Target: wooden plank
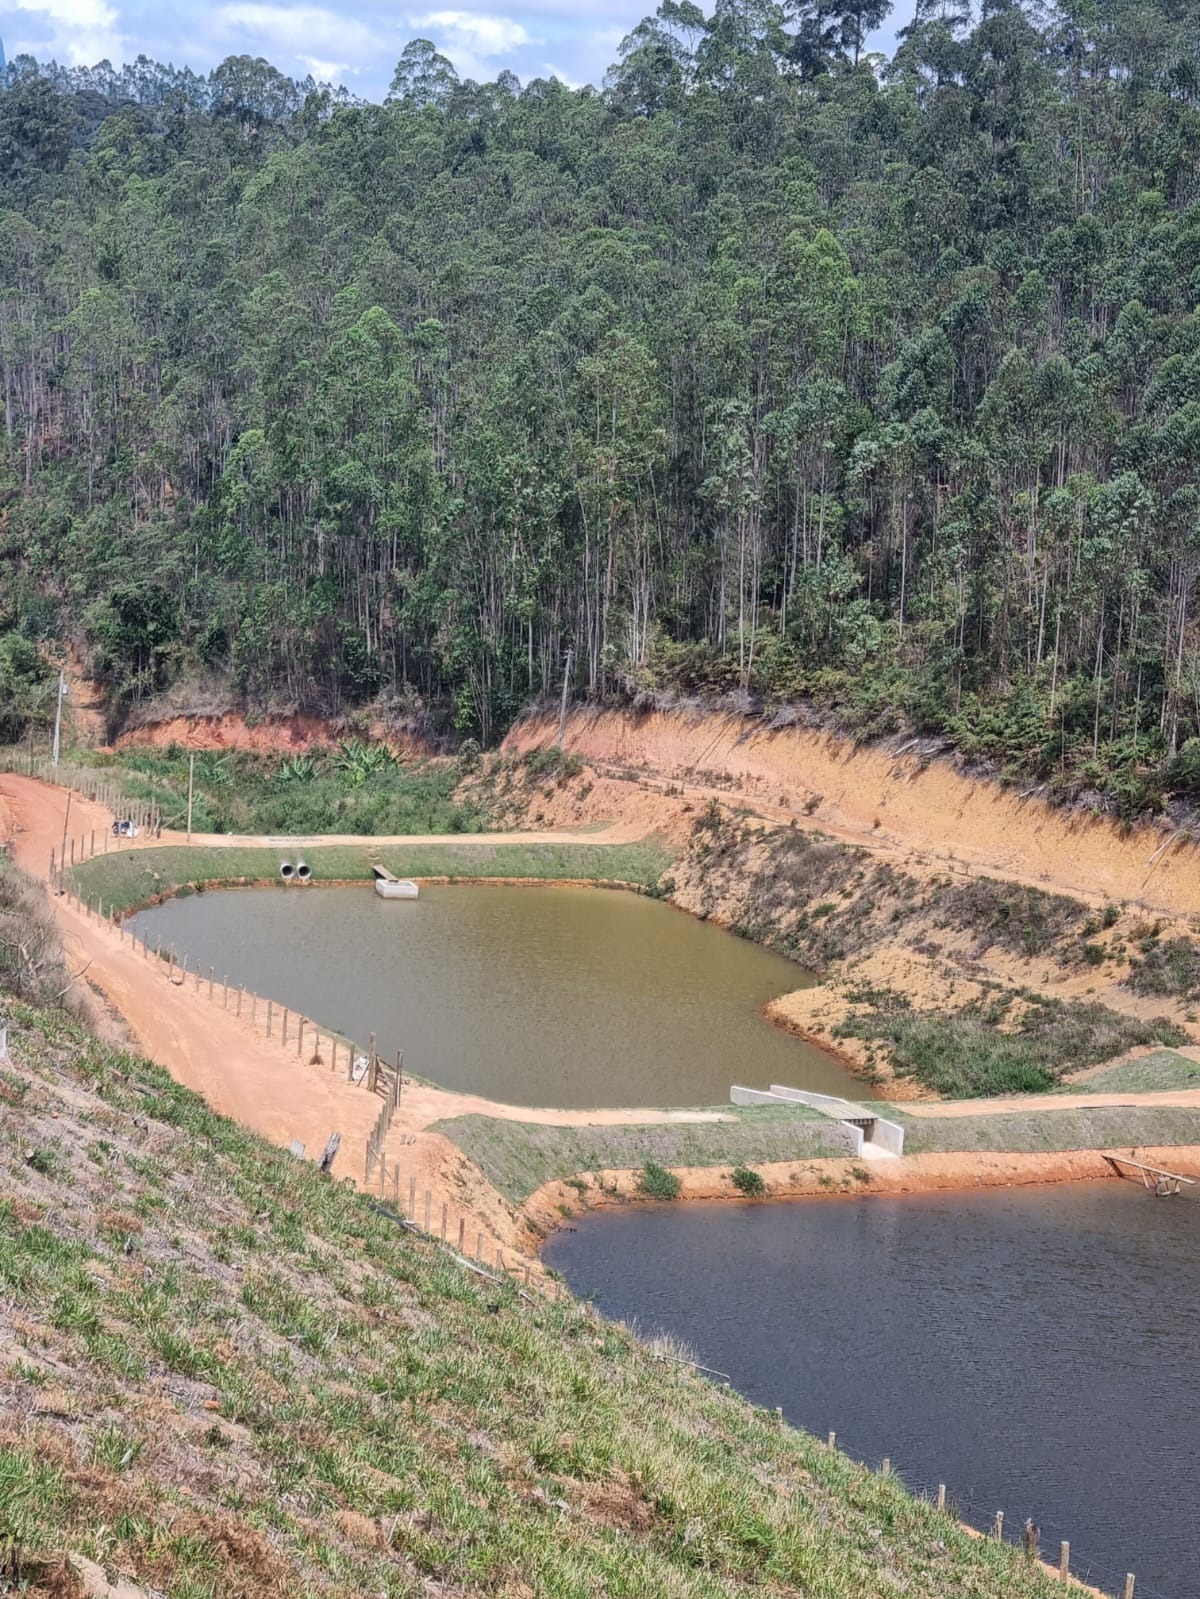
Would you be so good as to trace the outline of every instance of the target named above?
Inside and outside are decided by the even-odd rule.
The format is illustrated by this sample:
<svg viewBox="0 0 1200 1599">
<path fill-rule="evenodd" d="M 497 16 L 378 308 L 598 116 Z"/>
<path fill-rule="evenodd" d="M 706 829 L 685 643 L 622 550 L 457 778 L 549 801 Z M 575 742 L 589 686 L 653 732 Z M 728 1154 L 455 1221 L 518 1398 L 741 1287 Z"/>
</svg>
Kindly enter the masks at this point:
<svg viewBox="0 0 1200 1599">
<path fill-rule="evenodd" d="M 1171 1171 L 1104 1151 L 1104 1158 L 1111 1163 L 1133 1167 L 1143 1173 L 1143 1182 L 1149 1187 L 1145 1173 L 1159 1178 L 1166 1178 L 1179 1183 L 1195 1185 L 1197 1180 Z"/>
</svg>

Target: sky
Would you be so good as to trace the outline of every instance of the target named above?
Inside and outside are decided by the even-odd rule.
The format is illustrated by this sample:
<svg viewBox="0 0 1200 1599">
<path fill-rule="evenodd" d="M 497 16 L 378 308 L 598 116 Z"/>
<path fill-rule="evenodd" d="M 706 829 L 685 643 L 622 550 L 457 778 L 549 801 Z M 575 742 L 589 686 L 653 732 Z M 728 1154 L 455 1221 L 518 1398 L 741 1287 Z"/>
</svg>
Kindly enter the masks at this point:
<svg viewBox="0 0 1200 1599">
<path fill-rule="evenodd" d="M 413 37 L 429 38 L 451 59 L 460 75 L 487 82 L 507 68 L 523 80 L 554 76 L 568 84 L 599 83 L 630 28 L 655 9 L 658 0 L 448 0 L 426 0 L 431 7 L 376 4 L 369 0 L 0 0 L 0 34 L 8 60 L 21 52 L 71 65 L 92 65 L 105 58 L 117 65 L 141 54 L 203 73 L 231 54 L 261 55 L 290 76 L 345 83 L 351 92 L 368 100 L 382 100 L 403 47 Z M 891 49 L 895 29 L 907 22 L 914 0 L 899 0 L 887 27 L 871 41 L 875 48 Z"/>
</svg>

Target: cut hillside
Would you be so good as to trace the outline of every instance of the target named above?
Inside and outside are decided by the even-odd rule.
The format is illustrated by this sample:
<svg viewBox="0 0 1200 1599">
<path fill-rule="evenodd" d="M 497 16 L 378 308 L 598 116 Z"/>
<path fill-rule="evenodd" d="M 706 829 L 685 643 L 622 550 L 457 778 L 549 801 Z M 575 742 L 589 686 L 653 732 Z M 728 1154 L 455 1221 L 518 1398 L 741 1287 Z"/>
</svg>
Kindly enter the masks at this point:
<svg viewBox="0 0 1200 1599">
<path fill-rule="evenodd" d="M 529 1599 L 803 1593 L 821 1599 L 892 1595 L 1030 1599 L 1062 1590 L 1011 1548 L 973 1537 L 902 1490 L 674 1363 L 658 1361 L 623 1328 L 601 1324 L 570 1301 L 546 1302 L 471 1272 L 345 1185 L 332 1182 L 218 1116 L 148 1063 L 102 1046 L 63 1017 L 13 1002 L 7 1008 L 12 1060 L 0 1076 L 0 1548 L 4 1582 L 35 1595 L 83 1594 L 68 1557 L 84 1557 L 152 1592 L 196 1596 L 524 1596 Z"/>
</svg>

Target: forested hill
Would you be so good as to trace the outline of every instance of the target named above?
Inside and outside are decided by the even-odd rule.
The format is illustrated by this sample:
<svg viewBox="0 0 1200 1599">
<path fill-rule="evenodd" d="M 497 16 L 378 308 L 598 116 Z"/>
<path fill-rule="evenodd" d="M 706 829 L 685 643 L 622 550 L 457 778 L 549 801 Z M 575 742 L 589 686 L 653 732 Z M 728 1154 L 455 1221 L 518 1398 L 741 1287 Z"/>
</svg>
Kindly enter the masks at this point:
<svg viewBox="0 0 1200 1599">
<path fill-rule="evenodd" d="M 154 66 L 71 73 L 18 60 L 0 100 L 0 333 L 5 413 L 0 534 L 0 682 L 16 695 L 6 731 L 40 692 L 26 640 L 75 638 L 122 705 L 191 675 L 224 676 L 246 703 L 343 710 L 381 695 L 417 696 L 448 724 L 492 740 L 527 699 L 556 689 L 570 649 L 577 694 L 746 690 L 767 700 L 806 700 L 858 730 L 933 729 L 1016 774 L 1113 788 L 1127 809 L 1200 778 L 1200 255 L 1200 18 L 1193 0 L 1064 0 L 1055 13 L 1001 0 L 968 17 L 950 0 L 925 0 L 890 62 L 860 50 L 885 0 L 728 0 L 709 21 L 686 0 L 670 0 L 628 37 L 602 89 L 460 81 L 428 44 L 410 45 L 382 107 L 286 80 L 264 63 L 235 58 L 207 79 Z"/>
</svg>

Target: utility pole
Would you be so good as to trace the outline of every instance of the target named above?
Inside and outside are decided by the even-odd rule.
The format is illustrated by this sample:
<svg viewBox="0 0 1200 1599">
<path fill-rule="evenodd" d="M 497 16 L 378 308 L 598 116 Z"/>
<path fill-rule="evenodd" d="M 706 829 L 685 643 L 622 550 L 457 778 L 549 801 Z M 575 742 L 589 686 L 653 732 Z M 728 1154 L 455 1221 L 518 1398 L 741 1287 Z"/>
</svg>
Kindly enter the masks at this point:
<svg viewBox="0 0 1200 1599">
<path fill-rule="evenodd" d="M 57 699 L 51 763 L 56 768 L 59 763 L 60 751 L 62 708 L 64 699 L 68 691 L 65 676 L 65 671 L 60 667 L 60 672 Z"/>
<path fill-rule="evenodd" d="M 565 660 L 559 722 L 556 743 L 557 747 L 561 750 L 565 724 L 571 671 L 574 653 L 574 648 L 570 647 L 567 651 Z"/>
<path fill-rule="evenodd" d="M 187 812 L 187 841 L 191 843 L 193 804 L 194 776 L 194 765 L 195 757 L 193 751 L 189 756 L 189 778 Z"/>
</svg>

